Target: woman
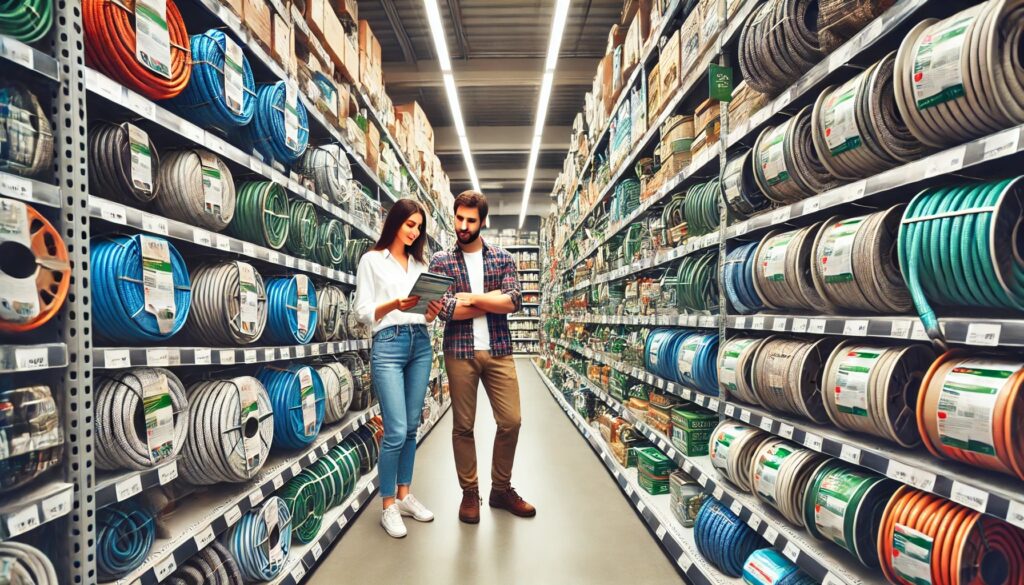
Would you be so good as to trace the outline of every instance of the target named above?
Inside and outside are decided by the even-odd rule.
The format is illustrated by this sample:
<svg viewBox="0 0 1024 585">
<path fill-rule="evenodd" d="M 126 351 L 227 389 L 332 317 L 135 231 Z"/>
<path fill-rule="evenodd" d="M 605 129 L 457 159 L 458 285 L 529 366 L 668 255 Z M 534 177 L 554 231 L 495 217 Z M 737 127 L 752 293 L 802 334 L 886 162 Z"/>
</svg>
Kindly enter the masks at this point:
<svg viewBox="0 0 1024 585">
<path fill-rule="evenodd" d="M 433 521 L 433 514 L 410 493 L 418 428 L 432 364 L 431 343 L 426 324 L 433 321 L 441 307 L 440 301 L 429 303 L 425 315 L 407 312 L 418 304 L 420 298 L 407 296 L 420 274 L 428 270 L 424 252 L 426 241 L 426 213 L 419 203 L 411 199 L 400 199 L 391 208 L 384 223 L 381 235 L 374 247 L 362 257 L 358 266 L 354 309 L 362 322 L 373 329 L 371 367 L 375 390 L 379 399 L 385 432 L 378 467 L 383 508 L 381 524 L 390 536 L 400 539 L 408 534 L 401 516 L 410 516 L 421 522 Z"/>
</svg>

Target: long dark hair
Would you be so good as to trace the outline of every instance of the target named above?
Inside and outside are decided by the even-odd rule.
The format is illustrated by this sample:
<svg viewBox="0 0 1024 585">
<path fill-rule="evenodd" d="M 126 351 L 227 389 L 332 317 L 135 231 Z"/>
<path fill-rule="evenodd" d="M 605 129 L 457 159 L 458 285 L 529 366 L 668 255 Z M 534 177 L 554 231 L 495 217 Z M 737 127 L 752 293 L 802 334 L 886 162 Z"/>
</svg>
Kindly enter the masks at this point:
<svg viewBox="0 0 1024 585">
<path fill-rule="evenodd" d="M 419 236 L 414 241 L 412 245 L 406 246 L 406 252 L 420 262 L 425 264 L 425 249 L 427 234 L 427 224 L 428 216 L 421 203 L 409 198 L 404 198 L 396 201 L 389 211 L 385 220 L 380 237 L 373 249 L 377 251 L 388 249 L 396 237 L 399 230 L 406 220 L 414 214 L 419 213 L 423 218 Z"/>
</svg>

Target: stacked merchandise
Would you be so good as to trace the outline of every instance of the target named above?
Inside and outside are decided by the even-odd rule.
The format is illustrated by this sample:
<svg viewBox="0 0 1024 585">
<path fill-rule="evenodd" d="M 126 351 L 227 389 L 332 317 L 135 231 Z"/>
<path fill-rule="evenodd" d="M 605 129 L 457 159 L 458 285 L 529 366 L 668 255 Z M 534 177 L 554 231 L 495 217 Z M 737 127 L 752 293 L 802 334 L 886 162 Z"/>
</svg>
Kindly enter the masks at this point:
<svg viewBox="0 0 1024 585">
<path fill-rule="evenodd" d="M 669 476 L 676 468 L 675 463 L 654 447 L 645 447 L 636 450 L 639 485 L 652 495 L 664 494 L 669 492 Z"/>
</svg>

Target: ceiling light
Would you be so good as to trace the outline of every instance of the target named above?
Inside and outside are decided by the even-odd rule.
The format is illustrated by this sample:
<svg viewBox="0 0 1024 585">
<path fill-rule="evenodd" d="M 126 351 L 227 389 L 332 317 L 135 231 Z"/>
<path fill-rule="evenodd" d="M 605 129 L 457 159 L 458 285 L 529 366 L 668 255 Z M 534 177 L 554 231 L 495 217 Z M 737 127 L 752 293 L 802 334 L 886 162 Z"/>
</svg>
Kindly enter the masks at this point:
<svg viewBox="0 0 1024 585">
<path fill-rule="evenodd" d="M 542 80 L 535 122 L 534 132 L 523 195 L 522 206 L 519 221 L 519 229 L 523 228 L 535 173 L 536 164 L 539 157 L 539 150 L 554 80 L 554 74 L 560 50 L 561 41 L 567 20 L 571 0 L 557 0 L 553 17 L 544 75 Z"/>
</svg>

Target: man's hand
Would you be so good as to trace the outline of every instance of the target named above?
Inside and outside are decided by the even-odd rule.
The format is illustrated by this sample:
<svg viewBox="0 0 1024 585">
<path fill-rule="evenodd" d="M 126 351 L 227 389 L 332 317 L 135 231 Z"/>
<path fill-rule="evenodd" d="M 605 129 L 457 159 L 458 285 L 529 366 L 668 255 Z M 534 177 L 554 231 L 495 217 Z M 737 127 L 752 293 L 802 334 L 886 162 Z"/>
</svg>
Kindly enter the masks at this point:
<svg viewBox="0 0 1024 585">
<path fill-rule="evenodd" d="M 474 305 L 476 295 L 472 293 L 460 292 L 456 293 L 455 297 L 459 304 L 463 306 L 470 307 Z"/>
<path fill-rule="evenodd" d="M 426 322 L 429 323 L 433 322 L 444 306 L 440 300 L 436 300 L 428 303 L 427 308 L 425 315 Z"/>
<path fill-rule="evenodd" d="M 420 296 L 412 296 L 404 298 L 396 299 L 396 309 L 400 311 L 406 311 L 416 306 L 420 300 Z"/>
</svg>

